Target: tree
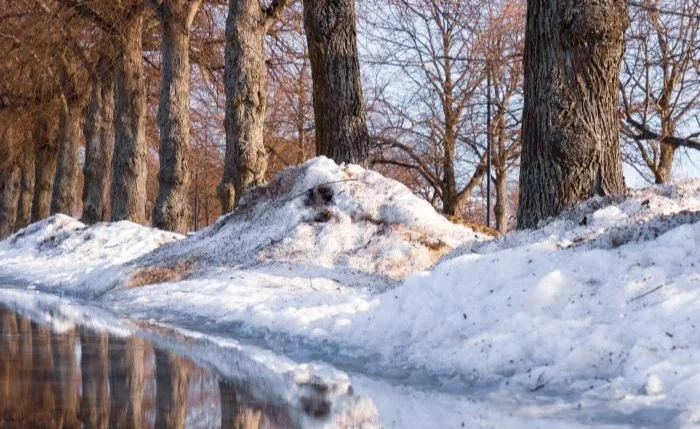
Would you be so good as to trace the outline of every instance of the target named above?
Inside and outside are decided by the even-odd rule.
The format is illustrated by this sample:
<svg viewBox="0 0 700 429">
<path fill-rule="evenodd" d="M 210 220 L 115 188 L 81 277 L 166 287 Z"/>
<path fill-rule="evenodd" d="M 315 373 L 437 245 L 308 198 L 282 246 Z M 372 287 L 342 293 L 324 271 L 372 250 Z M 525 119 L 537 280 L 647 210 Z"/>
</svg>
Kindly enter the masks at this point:
<svg viewBox="0 0 700 429">
<path fill-rule="evenodd" d="M 21 171 L 20 194 L 14 228 L 16 231 L 28 225 L 30 221 L 31 217 L 32 204 L 35 184 L 35 174 L 36 152 L 31 129 L 25 133 L 25 138 L 22 144 L 21 165 Z"/>
<path fill-rule="evenodd" d="M 144 20 L 139 2 L 127 8 L 123 13 L 123 24 L 116 35 L 118 53 L 115 70 L 115 109 L 114 113 L 115 143 L 112 171 L 113 176 L 111 186 L 111 221 L 128 220 L 138 223 L 145 223 L 146 189 L 146 154 L 145 131 L 146 98 L 142 56 L 142 30 Z"/>
<path fill-rule="evenodd" d="M 84 176 L 82 221 L 88 224 L 108 220 L 109 216 L 110 191 L 112 172 L 112 164 L 114 149 L 114 75 L 112 69 L 113 61 L 110 55 L 105 51 L 100 57 L 92 74 L 91 93 L 84 126 L 84 132 L 86 144 L 85 159 L 83 171 Z"/>
<path fill-rule="evenodd" d="M 201 0 L 180 0 L 160 1 L 152 0 L 161 27 L 162 43 L 162 70 L 161 91 L 158 115 L 158 122 L 160 133 L 160 148 L 159 152 L 160 168 L 158 176 L 159 182 L 159 192 L 153 214 L 154 227 L 184 233 L 187 228 L 188 213 L 187 192 L 189 184 L 188 153 L 189 149 L 190 127 L 189 109 L 190 105 L 190 61 L 189 57 L 190 41 L 190 29 L 195 16 L 201 4 Z"/>
<path fill-rule="evenodd" d="M 633 7 L 631 28 L 626 37 L 626 51 L 624 59 L 620 86 L 622 94 L 622 136 L 626 144 L 623 146 L 625 158 L 648 182 L 663 183 L 670 181 L 675 156 L 679 146 L 691 146 L 692 140 L 700 135 L 695 129 L 700 125 L 697 121 L 697 115 L 700 108 L 700 65 L 697 60 L 700 56 L 700 3 L 690 0 L 671 2 L 657 1 L 649 2 L 647 7 Z M 678 10 L 680 14 L 669 14 L 659 9 L 668 3 L 670 9 Z M 700 150 L 700 142 L 694 147 Z"/>
<path fill-rule="evenodd" d="M 524 103 L 518 228 L 536 227 L 539 222 L 557 214 L 592 196 L 620 193 L 624 191 L 619 142 L 619 103 L 618 78 L 624 46 L 624 33 L 629 23 L 626 2 L 621 0 L 560 0 L 556 1 L 530 0 L 528 4 L 524 56 Z"/>
<path fill-rule="evenodd" d="M 287 0 L 275 0 L 267 7 L 263 8 L 258 0 L 229 1 L 229 9 L 226 24 L 226 36 L 224 81 L 226 97 L 226 110 L 224 123 L 226 131 L 226 151 L 222 181 L 217 190 L 223 213 L 231 212 L 242 195 L 243 191 L 249 187 L 264 184 L 267 165 L 267 158 L 263 138 L 263 129 L 266 111 L 266 73 L 264 47 L 264 35 L 286 7 Z"/>
<path fill-rule="evenodd" d="M 369 137 L 366 122 L 366 116 L 360 78 L 360 69 L 357 46 L 355 2 L 351 0 L 303 0 L 304 22 L 313 79 L 313 100 L 316 135 L 316 154 L 328 156 L 339 163 L 343 162 L 363 164 L 369 159 Z"/>
<path fill-rule="evenodd" d="M 79 164 L 78 165 L 79 148 L 82 135 L 81 127 L 82 123 L 85 98 L 84 93 L 79 87 L 81 81 L 81 77 L 76 59 L 68 57 L 64 54 L 61 59 L 60 77 L 61 81 L 60 108 L 60 130 L 58 160 L 51 204 L 51 214 L 62 213 L 69 215 L 73 214 L 76 201 L 76 194 Z"/>
<path fill-rule="evenodd" d="M 57 165 L 58 153 L 58 148 L 55 135 L 56 134 L 55 127 L 48 117 L 44 116 L 40 116 L 37 121 L 34 134 L 36 149 L 35 178 L 35 183 L 32 206 L 31 217 L 31 222 L 36 222 L 50 216 L 50 208 L 52 191 L 54 184 L 53 182 Z"/>
<path fill-rule="evenodd" d="M 0 156 L 4 161 L 0 167 L 0 239 L 7 237 L 13 232 L 16 216 L 20 193 L 21 179 L 21 172 L 19 164 L 19 159 L 16 140 L 17 130 L 5 124 L 5 128 L 0 135 Z"/>
</svg>

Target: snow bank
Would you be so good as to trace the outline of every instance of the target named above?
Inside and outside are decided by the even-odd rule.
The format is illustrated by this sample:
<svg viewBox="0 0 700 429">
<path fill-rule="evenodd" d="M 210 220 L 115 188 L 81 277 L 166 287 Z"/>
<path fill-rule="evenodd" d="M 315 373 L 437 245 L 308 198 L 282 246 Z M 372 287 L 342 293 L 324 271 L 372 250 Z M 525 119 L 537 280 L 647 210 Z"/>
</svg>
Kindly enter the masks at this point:
<svg viewBox="0 0 700 429">
<path fill-rule="evenodd" d="M 39 283 L 46 287 L 60 287 L 78 292 L 81 284 L 93 282 L 98 283 L 102 280 L 93 276 L 108 267 L 119 266 L 125 262 L 149 252 L 160 246 L 184 238 L 177 234 L 166 232 L 125 221 L 113 223 L 104 223 L 88 226 L 68 216 L 58 214 L 26 227 L 0 243 L 0 277 Z"/>
<path fill-rule="evenodd" d="M 152 283 L 159 275 L 143 277 L 142 266 L 152 270 L 154 266 L 170 268 L 175 267 L 197 274 L 214 268 L 248 268 L 274 265 L 271 270 L 279 272 L 280 264 L 285 271 L 291 267 L 296 274 L 307 278 L 320 277 L 336 280 L 345 285 L 380 288 L 401 279 L 407 274 L 429 267 L 442 255 L 465 243 L 482 240 L 488 237 L 468 228 L 452 223 L 436 212 L 430 204 L 413 194 L 405 186 L 378 173 L 355 165 L 339 166 L 328 158 L 318 157 L 300 166 L 284 170 L 268 186 L 256 189 L 246 194 L 237 210 L 195 236 L 161 249 L 134 262 L 139 278 L 130 280 L 132 284 Z"/>
<path fill-rule="evenodd" d="M 573 404 L 562 403 L 558 409 L 580 415 L 579 404 L 604 403 L 621 422 L 653 423 L 672 415 L 675 427 L 694 427 L 700 420 L 700 283 L 700 180 L 674 185 L 657 186 L 622 197 L 592 199 L 536 230 L 518 232 L 492 241 L 470 242 L 447 256 L 430 271 L 417 271 L 396 287 L 377 294 L 351 288 L 335 287 L 332 281 L 315 278 L 311 284 L 290 265 L 289 272 L 265 273 L 254 270 L 222 271 L 209 278 L 114 292 L 109 303 L 121 311 L 149 314 L 196 314 L 218 323 L 240 323 L 301 338 L 312 338 L 312 344 L 338 344 L 335 354 L 380 355 L 373 363 L 440 374 L 444 379 L 471 380 L 475 386 L 496 386 L 526 395 L 565 395 Z"/>
</svg>

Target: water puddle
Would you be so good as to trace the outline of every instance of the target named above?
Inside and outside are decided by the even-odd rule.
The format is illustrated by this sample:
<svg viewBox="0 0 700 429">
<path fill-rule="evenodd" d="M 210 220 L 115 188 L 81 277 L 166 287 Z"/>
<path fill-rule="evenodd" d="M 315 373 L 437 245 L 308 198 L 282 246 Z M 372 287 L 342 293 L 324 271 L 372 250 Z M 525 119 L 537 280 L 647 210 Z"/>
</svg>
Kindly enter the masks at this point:
<svg viewBox="0 0 700 429">
<path fill-rule="evenodd" d="M 132 328 L 104 329 L 95 323 L 64 323 L 52 312 L 23 311 L 0 301 L 0 428 L 234 428 L 238 429 L 334 427 L 355 421 L 357 427 L 371 427 L 372 408 L 353 395 L 349 383 L 328 383 L 314 375 L 281 371 L 276 372 L 234 348 L 222 348 L 201 339 L 192 339 L 156 326 Z M 357 418 L 358 406 L 363 409 Z"/>
</svg>

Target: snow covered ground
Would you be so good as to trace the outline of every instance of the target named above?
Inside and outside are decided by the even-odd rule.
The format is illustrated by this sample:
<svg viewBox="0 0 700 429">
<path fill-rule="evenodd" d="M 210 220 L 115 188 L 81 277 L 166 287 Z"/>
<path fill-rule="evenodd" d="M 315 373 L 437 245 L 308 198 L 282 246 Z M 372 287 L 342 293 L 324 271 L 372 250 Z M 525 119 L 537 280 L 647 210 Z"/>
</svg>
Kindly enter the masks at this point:
<svg viewBox="0 0 700 429">
<path fill-rule="evenodd" d="M 537 230 L 517 232 L 496 240 L 448 222 L 399 183 L 355 166 L 341 167 L 322 157 L 282 173 L 270 186 L 245 195 L 243 208 L 187 239 L 125 222 L 87 227 L 62 215 L 35 224 L 0 243 L 0 276 L 35 283 L 38 287 L 92 299 L 119 314 L 244 339 L 299 360 L 323 360 L 354 375 L 358 384 L 371 392 L 386 427 L 479 427 L 700 427 L 700 180 L 653 187 L 621 197 L 591 199 Z"/>
</svg>

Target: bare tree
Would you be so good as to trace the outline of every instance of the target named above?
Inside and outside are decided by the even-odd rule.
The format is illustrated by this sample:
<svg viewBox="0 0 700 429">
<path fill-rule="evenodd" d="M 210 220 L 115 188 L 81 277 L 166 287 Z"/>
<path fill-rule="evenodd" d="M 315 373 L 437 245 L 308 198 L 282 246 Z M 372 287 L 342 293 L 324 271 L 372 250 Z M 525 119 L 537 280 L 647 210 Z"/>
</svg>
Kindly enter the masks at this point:
<svg viewBox="0 0 700 429">
<path fill-rule="evenodd" d="M 373 11 L 384 10 L 369 26 L 375 32 L 374 41 L 385 49 L 372 61 L 380 67 L 398 71 L 398 76 L 392 75 L 392 81 L 372 110 L 382 150 L 375 156 L 374 163 L 412 170 L 429 189 L 424 195 L 449 216 L 461 219 L 463 206 L 486 174 L 485 123 L 485 99 L 487 63 L 486 41 L 488 21 L 482 14 L 482 3 L 463 0 L 439 2 L 431 0 L 400 0 L 389 6 L 373 5 Z"/>
<path fill-rule="evenodd" d="M 75 206 L 79 166 L 78 157 L 82 134 L 81 129 L 85 97 L 83 91 L 79 88 L 81 77 L 79 70 L 79 65 L 75 59 L 62 55 L 60 73 L 61 79 L 61 94 L 59 99 L 61 108 L 58 162 L 55 176 L 51 206 L 51 214 L 62 213 L 72 216 Z"/>
<path fill-rule="evenodd" d="M 160 133 L 160 148 L 159 192 L 153 214 L 153 223 L 155 227 L 178 232 L 186 232 L 188 216 L 187 191 L 189 184 L 188 156 L 190 132 L 189 110 L 190 106 L 190 62 L 189 55 L 191 26 L 202 0 L 182 0 L 160 1 L 152 0 L 161 27 L 162 43 L 162 73 L 160 103 L 158 113 L 158 121 Z"/>
<path fill-rule="evenodd" d="M 673 163 L 679 146 L 692 146 L 692 139 L 699 137 L 697 116 L 700 106 L 700 47 L 700 3 L 692 0 L 670 2 L 657 0 L 646 3 L 646 7 L 632 7 L 632 25 L 626 36 L 626 51 L 620 86 L 622 94 L 622 136 L 626 144 L 623 148 L 626 161 L 636 169 L 648 182 L 665 183 L 671 179 Z M 662 9 L 675 10 L 682 14 L 664 13 Z M 700 141 L 695 147 L 700 150 Z"/>
<path fill-rule="evenodd" d="M 368 160 L 369 152 L 369 139 L 360 76 L 360 69 L 357 46 L 355 2 L 351 0 L 303 0 L 304 23 L 313 78 L 313 97 L 317 155 L 325 155 L 339 162 L 346 162 L 362 164 Z"/>
<path fill-rule="evenodd" d="M 50 210 L 51 198 L 58 156 L 58 146 L 56 142 L 55 133 L 48 118 L 44 117 L 40 117 L 37 121 L 37 125 L 33 134 L 36 146 L 35 179 L 35 183 L 32 207 L 31 221 L 36 222 L 49 216 Z"/>
<path fill-rule="evenodd" d="M 19 157 L 16 140 L 17 136 L 17 130 L 5 124 L 5 128 L 0 135 L 0 155 L 3 161 L 0 167 L 0 239 L 7 237 L 12 233 L 14 228 L 20 194 L 21 178 L 21 171 L 19 163 Z"/>
<path fill-rule="evenodd" d="M 145 132 L 146 96 L 142 57 L 142 30 L 144 18 L 138 3 L 131 6 L 123 12 L 123 23 L 116 37 L 119 54 L 117 58 L 115 70 L 115 110 L 114 114 L 115 142 L 112 171 L 111 196 L 111 221 L 117 221 L 126 219 L 138 223 L 145 223 L 146 187 L 146 155 Z"/>
<path fill-rule="evenodd" d="M 624 46 L 624 33 L 629 23 L 626 2 L 621 0 L 559 0 L 555 1 L 531 0 L 528 4 L 524 60 L 524 100 L 518 226 L 522 228 L 536 227 L 538 223 L 592 196 L 620 193 L 624 191 L 619 140 L 619 98 L 618 79 Z"/>
<path fill-rule="evenodd" d="M 92 77 L 90 100 L 84 126 L 84 133 L 86 142 L 85 161 L 83 170 L 84 176 L 82 220 L 87 223 L 92 223 L 109 220 L 109 209 L 112 166 L 114 147 L 114 75 L 112 70 L 113 62 L 109 54 L 103 53 L 98 61 Z"/>
<path fill-rule="evenodd" d="M 17 211 L 14 229 L 18 230 L 28 225 L 30 221 L 35 182 L 35 172 L 36 150 L 31 129 L 25 133 L 24 140 L 22 145 L 20 194 Z"/>
<path fill-rule="evenodd" d="M 264 47 L 264 37 L 270 27 L 280 15 L 286 5 L 287 0 L 275 0 L 267 7 L 262 7 L 259 0 L 230 1 L 226 27 L 225 70 L 224 76 L 226 99 L 225 127 L 226 131 L 226 151 L 222 181 L 217 190 L 223 213 L 229 212 L 234 208 L 246 188 L 264 183 L 267 166 L 267 158 L 263 138 L 263 129 L 266 111 L 266 73 Z"/>
</svg>

